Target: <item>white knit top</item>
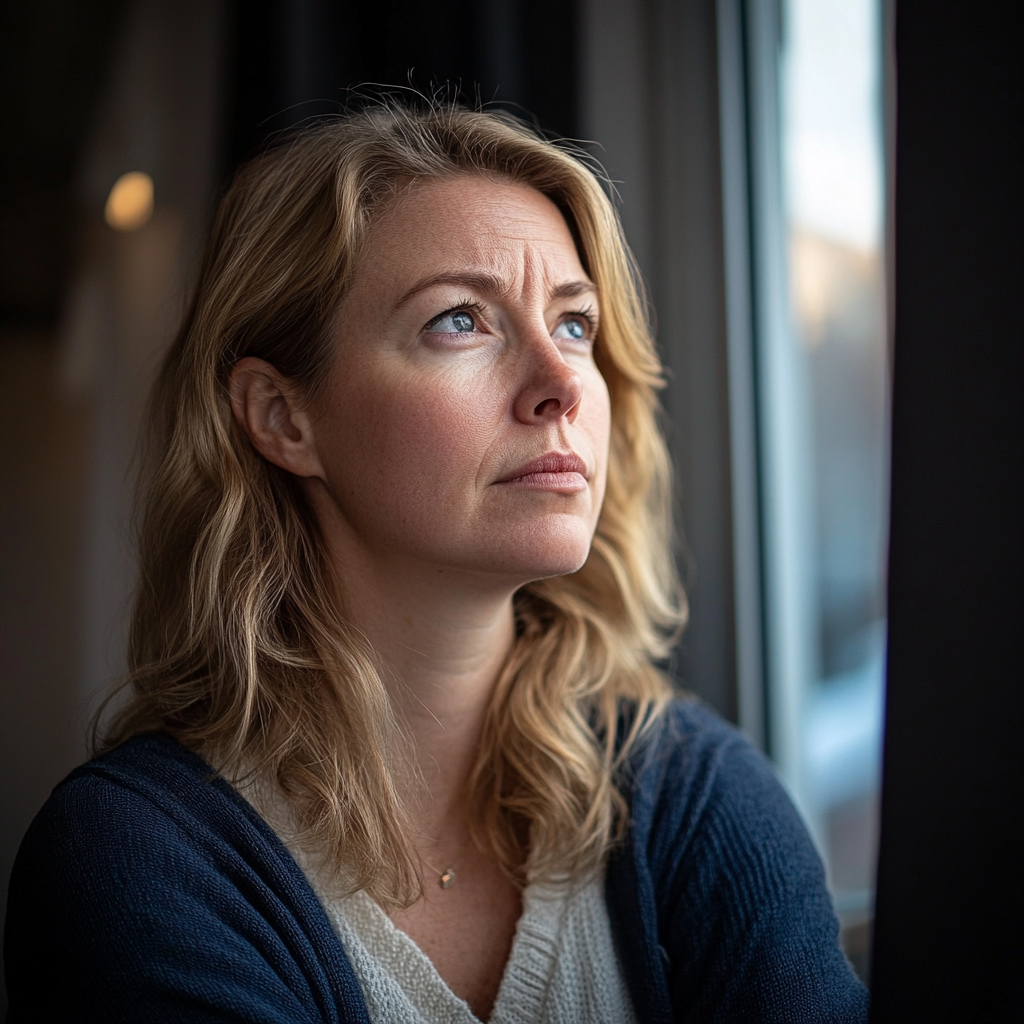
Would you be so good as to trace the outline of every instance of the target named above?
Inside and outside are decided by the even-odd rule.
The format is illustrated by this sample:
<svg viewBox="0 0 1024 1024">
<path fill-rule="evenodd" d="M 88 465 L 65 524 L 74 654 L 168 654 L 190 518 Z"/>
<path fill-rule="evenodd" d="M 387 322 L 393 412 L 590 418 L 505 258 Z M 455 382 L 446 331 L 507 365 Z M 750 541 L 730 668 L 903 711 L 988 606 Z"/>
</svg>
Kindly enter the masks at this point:
<svg viewBox="0 0 1024 1024">
<path fill-rule="evenodd" d="M 636 1020 L 615 951 L 600 877 L 574 889 L 531 884 L 524 890 L 523 909 L 490 1021 L 494 1024 L 633 1024 Z M 374 1024 L 478 1024 L 468 1004 L 449 988 L 428 958 L 408 935 L 399 929 L 367 894 L 360 892 L 340 900 L 322 900 L 329 917 L 350 958 Z"/>
<path fill-rule="evenodd" d="M 615 949 L 605 900 L 603 874 L 577 886 L 529 884 L 523 894 L 523 908 L 491 1018 L 491 1024 L 636 1024 L 636 1019 Z M 290 840 L 289 813 L 280 797 L 248 784 L 238 787 L 282 839 L 319 898 L 354 968 L 373 1024 L 480 1024 L 467 1003 L 451 990 L 413 939 L 403 932 L 364 891 L 336 900 L 326 895 L 307 856 Z"/>
</svg>

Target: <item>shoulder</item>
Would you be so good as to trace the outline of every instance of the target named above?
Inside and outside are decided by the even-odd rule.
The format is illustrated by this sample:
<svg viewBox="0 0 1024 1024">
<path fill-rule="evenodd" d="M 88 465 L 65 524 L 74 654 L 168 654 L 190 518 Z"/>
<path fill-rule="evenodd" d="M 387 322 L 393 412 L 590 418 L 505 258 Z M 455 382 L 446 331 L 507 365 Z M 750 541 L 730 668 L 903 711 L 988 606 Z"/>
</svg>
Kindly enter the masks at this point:
<svg viewBox="0 0 1024 1024">
<path fill-rule="evenodd" d="M 343 957 L 315 896 L 285 849 L 249 805 L 202 760 L 165 735 L 139 736 L 76 770 L 54 791 L 25 836 L 12 873 L 5 934 L 5 953 L 11 1021 L 37 1018 L 29 1008 L 45 1006 L 52 1019 L 128 1018 L 142 1013 L 150 1020 L 235 1019 L 296 1021 L 321 1018 L 317 1005 L 333 987 L 345 984 Z"/>
<path fill-rule="evenodd" d="M 43 874 L 50 885 L 68 885 L 71 900 L 87 899 L 114 878 L 139 884 L 123 887 L 122 900 L 150 899 L 179 882 L 184 885 L 196 877 L 232 879 L 250 864 L 275 853 L 275 837 L 249 806 L 203 761 L 167 735 L 141 735 L 76 769 L 54 791 L 29 828 L 19 852 L 16 876 L 19 887 L 35 881 Z M 288 871 L 281 857 L 281 870 Z"/>
<path fill-rule="evenodd" d="M 751 911 L 762 913 L 766 904 L 790 898 L 792 887 L 804 885 L 824 894 L 824 874 L 819 857 L 796 810 L 766 758 L 737 729 L 696 701 L 677 700 L 669 707 L 638 748 L 628 769 L 632 838 L 664 900 L 685 881 L 706 894 L 709 888 L 737 889 L 728 895 L 733 912 L 742 913 L 749 902 Z"/>
<path fill-rule="evenodd" d="M 635 827 L 656 845 L 652 852 L 659 863 L 664 859 L 676 864 L 684 859 L 690 844 L 711 841 L 722 852 L 738 845 L 772 850 L 786 844 L 807 857 L 806 868 L 820 872 L 820 861 L 807 839 L 805 827 L 769 762 L 740 731 L 697 701 L 675 700 L 640 745 L 630 764 L 631 806 Z"/>
<path fill-rule="evenodd" d="M 107 854 L 129 856 L 132 836 L 140 833 L 150 849 L 182 841 L 193 848 L 203 843 L 195 828 L 203 822 L 212 831 L 239 825 L 239 815 L 260 832 L 260 822 L 254 812 L 245 813 L 247 805 L 205 762 L 168 735 L 153 733 L 135 737 L 76 769 L 57 786 L 33 822 L 25 841 L 30 845 L 44 839 L 56 839 L 59 846 L 81 847 L 80 855 Z"/>
<path fill-rule="evenodd" d="M 647 968 L 652 977 L 663 976 L 674 1014 L 696 1021 L 858 1021 L 866 1019 L 866 994 L 839 949 L 838 929 L 820 858 L 797 811 L 767 761 L 738 730 L 695 701 L 675 701 L 655 725 L 630 761 L 627 784 L 632 821 L 626 851 L 617 860 L 620 875 L 631 880 L 648 944 L 660 946 L 660 960 Z"/>
</svg>

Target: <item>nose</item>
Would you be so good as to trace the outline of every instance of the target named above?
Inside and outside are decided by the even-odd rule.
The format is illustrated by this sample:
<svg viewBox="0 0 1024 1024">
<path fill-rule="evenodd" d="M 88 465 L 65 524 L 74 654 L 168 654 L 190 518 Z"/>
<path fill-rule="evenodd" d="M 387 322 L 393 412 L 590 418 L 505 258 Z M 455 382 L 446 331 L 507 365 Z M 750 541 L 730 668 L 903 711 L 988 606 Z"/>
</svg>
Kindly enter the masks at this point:
<svg viewBox="0 0 1024 1024">
<path fill-rule="evenodd" d="M 566 362 L 564 356 L 545 330 L 542 338 L 538 337 L 530 347 L 530 369 L 515 401 L 515 415 L 523 423 L 536 423 L 566 418 L 570 423 L 575 421 L 583 394 L 583 382 L 581 376 Z"/>
</svg>

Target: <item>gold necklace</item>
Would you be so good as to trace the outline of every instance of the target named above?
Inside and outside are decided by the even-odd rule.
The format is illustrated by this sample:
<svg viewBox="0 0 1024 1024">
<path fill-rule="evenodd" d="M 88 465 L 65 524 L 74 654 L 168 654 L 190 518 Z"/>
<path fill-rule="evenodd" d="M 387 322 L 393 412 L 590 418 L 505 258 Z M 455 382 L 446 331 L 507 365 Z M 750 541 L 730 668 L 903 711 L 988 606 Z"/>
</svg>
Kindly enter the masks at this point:
<svg viewBox="0 0 1024 1024">
<path fill-rule="evenodd" d="M 458 878 L 457 874 L 453 868 L 449 867 L 439 873 L 438 869 L 423 858 L 423 862 L 429 868 L 437 874 L 439 887 L 446 890 L 454 886 Z"/>
</svg>

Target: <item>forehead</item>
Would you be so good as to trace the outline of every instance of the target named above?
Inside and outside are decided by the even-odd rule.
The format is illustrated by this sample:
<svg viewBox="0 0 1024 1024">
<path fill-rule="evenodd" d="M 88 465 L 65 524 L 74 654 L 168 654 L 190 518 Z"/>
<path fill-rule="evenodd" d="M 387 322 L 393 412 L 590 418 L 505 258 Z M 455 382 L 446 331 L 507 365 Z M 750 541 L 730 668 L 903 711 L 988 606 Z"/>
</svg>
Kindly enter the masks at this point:
<svg viewBox="0 0 1024 1024">
<path fill-rule="evenodd" d="M 586 279 L 575 244 L 564 218 L 553 202 L 531 186 L 476 175 L 465 175 L 437 181 L 415 183 L 402 193 L 370 231 L 360 259 L 360 270 L 382 271 L 420 273 L 426 268 L 457 271 L 471 265 L 487 266 L 519 277 L 524 263 L 533 264 L 546 277 Z"/>
</svg>

